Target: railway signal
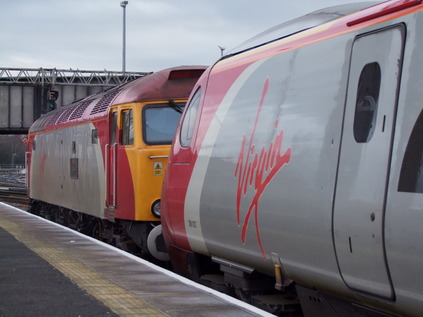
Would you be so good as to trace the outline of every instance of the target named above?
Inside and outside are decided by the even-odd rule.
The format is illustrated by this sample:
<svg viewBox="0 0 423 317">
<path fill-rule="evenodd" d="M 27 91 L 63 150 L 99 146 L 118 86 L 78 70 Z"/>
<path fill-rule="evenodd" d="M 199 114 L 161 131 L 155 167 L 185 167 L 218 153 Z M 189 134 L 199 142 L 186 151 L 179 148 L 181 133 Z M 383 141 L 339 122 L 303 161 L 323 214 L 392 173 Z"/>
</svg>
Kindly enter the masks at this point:
<svg viewBox="0 0 423 317">
<path fill-rule="evenodd" d="M 59 92 L 54 90 L 51 90 L 47 92 L 47 99 L 48 111 L 50 111 L 55 110 L 57 106 L 56 102 L 57 98 L 58 100 Z"/>
</svg>

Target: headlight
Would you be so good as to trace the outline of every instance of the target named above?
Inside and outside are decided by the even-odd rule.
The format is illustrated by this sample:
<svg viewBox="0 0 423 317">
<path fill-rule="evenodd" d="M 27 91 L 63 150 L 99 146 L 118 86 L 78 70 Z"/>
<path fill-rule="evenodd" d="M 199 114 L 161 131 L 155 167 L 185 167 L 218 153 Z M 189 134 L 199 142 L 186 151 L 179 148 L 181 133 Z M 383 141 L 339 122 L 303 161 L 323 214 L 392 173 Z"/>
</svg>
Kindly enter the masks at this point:
<svg viewBox="0 0 423 317">
<path fill-rule="evenodd" d="M 160 200 L 161 199 L 157 200 L 156 200 L 152 205 L 151 209 L 152 213 L 155 217 L 160 218 L 161 216 L 161 211 L 160 204 L 161 206 Z"/>
</svg>

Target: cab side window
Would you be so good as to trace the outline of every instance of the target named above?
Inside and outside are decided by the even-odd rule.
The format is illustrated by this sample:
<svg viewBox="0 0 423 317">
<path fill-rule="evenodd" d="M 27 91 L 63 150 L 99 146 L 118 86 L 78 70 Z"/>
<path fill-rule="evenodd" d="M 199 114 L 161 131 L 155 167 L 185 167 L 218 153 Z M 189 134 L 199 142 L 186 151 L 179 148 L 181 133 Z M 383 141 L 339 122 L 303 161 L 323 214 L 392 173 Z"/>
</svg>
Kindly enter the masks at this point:
<svg viewBox="0 0 423 317">
<path fill-rule="evenodd" d="M 381 78 L 381 71 L 378 62 L 366 64 L 360 75 L 357 91 L 356 105 L 353 129 L 354 136 L 356 143 L 368 143 L 372 137 L 376 125 L 376 121 Z"/>
<path fill-rule="evenodd" d="M 126 110 L 122 112 L 122 145 L 133 145 L 134 141 L 134 135 L 133 116 L 132 109 L 128 110 Z"/>
<path fill-rule="evenodd" d="M 116 143 L 117 127 L 117 112 L 113 112 L 112 117 L 110 123 L 110 138 L 109 143 L 110 145 L 114 145 Z"/>
<path fill-rule="evenodd" d="M 196 119 L 198 115 L 198 111 L 200 103 L 201 92 L 201 88 L 198 88 L 187 107 L 187 110 L 183 119 L 181 128 L 180 137 L 180 142 L 183 147 L 188 147 L 190 146 L 194 130 Z"/>
<path fill-rule="evenodd" d="M 423 110 L 419 116 L 414 126 L 409 140 L 406 149 L 402 164 L 398 187 L 398 191 L 402 192 L 423 193 Z"/>
</svg>

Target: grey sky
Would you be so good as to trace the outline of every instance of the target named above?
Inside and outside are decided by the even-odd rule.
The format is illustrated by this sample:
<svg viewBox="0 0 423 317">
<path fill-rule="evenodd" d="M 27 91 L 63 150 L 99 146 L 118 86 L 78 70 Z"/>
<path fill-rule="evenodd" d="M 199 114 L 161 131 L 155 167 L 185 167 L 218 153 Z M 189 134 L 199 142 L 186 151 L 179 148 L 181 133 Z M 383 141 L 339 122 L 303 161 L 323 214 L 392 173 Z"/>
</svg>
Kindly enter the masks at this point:
<svg viewBox="0 0 423 317">
<path fill-rule="evenodd" d="M 199 64 L 208 66 L 220 57 L 219 45 L 229 50 L 255 35 L 273 26 L 324 7 L 354 2 L 365 2 L 357 0 L 304 0 L 300 1 L 276 0 L 130 0 L 126 10 L 127 24 L 126 71 L 155 71 L 174 66 Z M 123 10 L 120 6 L 120 0 L 0 0 L 0 67 L 77 69 L 96 70 L 122 70 L 122 22 Z"/>
</svg>

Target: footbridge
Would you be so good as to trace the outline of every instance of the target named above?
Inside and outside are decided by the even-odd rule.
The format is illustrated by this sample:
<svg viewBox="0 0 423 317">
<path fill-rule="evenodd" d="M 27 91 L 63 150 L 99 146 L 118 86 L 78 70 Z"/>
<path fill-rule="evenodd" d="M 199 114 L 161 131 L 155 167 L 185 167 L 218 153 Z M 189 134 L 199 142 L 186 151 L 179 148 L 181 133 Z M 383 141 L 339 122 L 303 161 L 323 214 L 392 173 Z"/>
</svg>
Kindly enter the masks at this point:
<svg viewBox="0 0 423 317">
<path fill-rule="evenodd" d="M 78 70 L 48 69 L 43 68 L 35 69 L 13 68 L 0 68 L 0 134 L 26 134 L 31 124 L 43 114 L 50 110 L 70 103 L 107 88 L 123 84 L 127 82 L 146 75 L 146 72 L 133 72 L 101 71 Z"/>
</svg>

